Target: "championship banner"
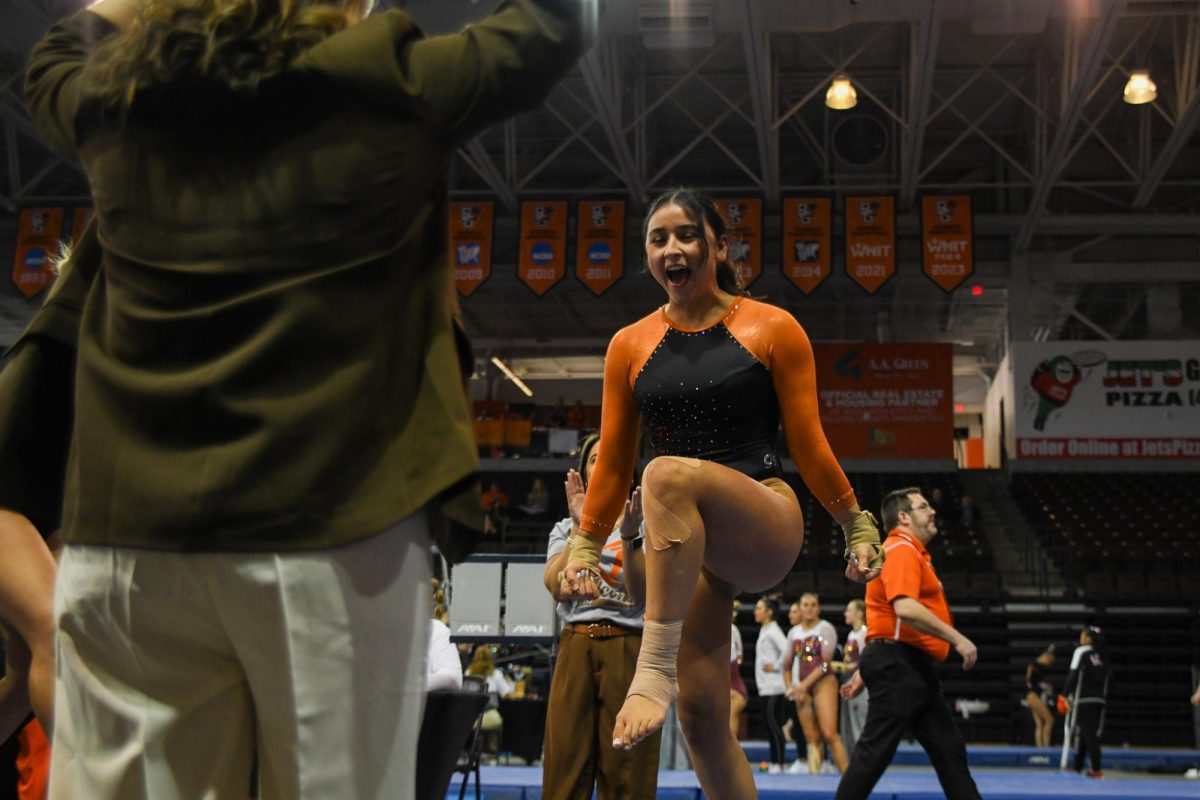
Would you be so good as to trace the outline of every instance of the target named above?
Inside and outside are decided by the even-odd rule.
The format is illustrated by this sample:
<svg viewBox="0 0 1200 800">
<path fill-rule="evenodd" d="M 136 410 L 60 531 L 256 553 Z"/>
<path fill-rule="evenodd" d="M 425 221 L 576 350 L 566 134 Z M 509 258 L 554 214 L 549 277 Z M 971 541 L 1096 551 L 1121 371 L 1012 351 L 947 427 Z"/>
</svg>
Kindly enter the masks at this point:
<svg viewBox="0 0 1200 800">
<path fill-rule="evenodd" d="M 837 458 L 881 459 L 954 459 L 953 372 L 952 344 L 945 343 L 891 344 L 818 344 L 814 345 L 821 424 Z"/>
<path fill-rule="evenodd" d="M 922 238 L 923 272 L 949 294 L 973 273 L 973 234 L 971 197 L 967 195 L 927 195 L 922 198 Z"/>
<path fill-rule="evenodd" d="M 895 223 L 894 200 L 891 196 L 872 196 L 868 197 L 847 197 L 845 203 L 846 270 L 849 277 L 869 294 L 873 294 L 895 274 Z"/>
<path fill-rule="evenodd" d="M 783 256 L 782 262 L 784 275 L 807 296 L 831 274 L 832 211 L 830 198 L 784 198 L 782 226 Z"/>
<path fill-rule="evenodd" d="M 21 210 L 19 220 L 16 252 L 13 271 L 13 279 L 18 288 L 30 300 L 52 283 L 54 278 L 53 261 L 58 252 L 64 213 L 62 208 L 37 208 Z"/>
<path fill-rule="evenodd" d="M 565 255 L 567 220 L 567 203 L 563 201 L 525 201 L 521 206 L 520 254 L 518 268 L 519 278 L 537 295 L 541 295 L 565 276 Z"/>
<path fill-rule="evenodd" d="M 1091 341 L 1015 343 L 1012 347 L 1015 417 L 1015 457 L 1037 459 L 1200 459 L 1200 341 L 1147 341 L 1131 342 Z"/>
<path fill-rule="evenodd" d="M 494 204 L 490 201 L 454 202 L 449 204 L 448 233 L 455 285 L 460 295 L 469 296 L 490 277 L 494 211 Z"/>
<path fill-rule="evenodd" d="M 94 208 L 86 207 L 82 207 L 74 209 L 71 233 L 71 244 L 73 248 L 82 236 L 84 231 L 94 215 Z"/>
<path fill-rule="evenodd" d="M 744 287 L 748 287 L 752 283 L 761 275 L 762 265 L 762 200 L 757 198 L 745 199 L 716 199 L 715 204 L 727 223 L 727 231 L 730 241 L 730 260 L 734 268 L 738 270 Z"/>
<path fill-rule="evenodd" d="M 601 295 L 622 277 L 625 211 L 625 200 L 585 200 L 578 203 L 578 238 L 576 276 L 597 296 Z"/>
</svg>

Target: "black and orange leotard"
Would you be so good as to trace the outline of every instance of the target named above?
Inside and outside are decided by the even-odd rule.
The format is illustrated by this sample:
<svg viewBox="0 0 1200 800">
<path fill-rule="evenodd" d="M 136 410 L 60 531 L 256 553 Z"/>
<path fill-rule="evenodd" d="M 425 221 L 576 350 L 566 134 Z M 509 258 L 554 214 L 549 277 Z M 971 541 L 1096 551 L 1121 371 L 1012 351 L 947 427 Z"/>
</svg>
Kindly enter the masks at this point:
<svg viewBox="0 0 1200 800">
<path fill-rule="evenodd" d="M 639 416 L 644 417 L 651 444 L 658 455 L 686 456 L 724 464 L 760 481 L 781 476 L 781 464 L 773 446 L 781 417 L 789 451 L 807 486 L 830 512 L 854 505 L 855 497 L 825 438 L 819 418 L 814 359 L 808 338 L 793 316 L 776 306 L 738 297 L 721 320 L 704 330 L 685 330 L 672 323 L 662 308 L 616 333 L 609 347 L 605 363 L 600 453 L 587 491 L 581 529 L 596 536 L 610 532 L 625 500 L 634 465 Z"/>
</svg>

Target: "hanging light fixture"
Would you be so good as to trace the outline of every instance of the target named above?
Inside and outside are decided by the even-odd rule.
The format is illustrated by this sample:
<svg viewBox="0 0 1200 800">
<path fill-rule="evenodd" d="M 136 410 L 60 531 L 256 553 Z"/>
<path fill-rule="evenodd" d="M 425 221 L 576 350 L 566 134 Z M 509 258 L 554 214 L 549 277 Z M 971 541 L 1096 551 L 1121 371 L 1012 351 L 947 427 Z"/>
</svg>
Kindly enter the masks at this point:
<svg viewBox="0 0 1200 800">
<path fill-rule="evenodd" d="M 490 361 L 511 381 L 516 385 L 519 390 L 529 397 L 533 397 L 533 392 L 518 375 L 517 376 L 509 366 L 497 356 L 493 356 Z"/>
<path fill-rule="evenodd" d="M 857 105 L 857 94 L 850 80 L 846 74 L 842 73 L 835 78 L 826 94 L 825 102 L 827 107 L 836 110 L 847 110 Z"/>
<path fill-rule="evenodd" d="M 1124 89 L 1123 96 L 1124 102 L 1135 105 L 1148 103 L 1155 100 L 1157 96 L 1157 87 L 1151 79 L 1147 70 L 1134 70 L 1131 74 Z"/>
</svg>

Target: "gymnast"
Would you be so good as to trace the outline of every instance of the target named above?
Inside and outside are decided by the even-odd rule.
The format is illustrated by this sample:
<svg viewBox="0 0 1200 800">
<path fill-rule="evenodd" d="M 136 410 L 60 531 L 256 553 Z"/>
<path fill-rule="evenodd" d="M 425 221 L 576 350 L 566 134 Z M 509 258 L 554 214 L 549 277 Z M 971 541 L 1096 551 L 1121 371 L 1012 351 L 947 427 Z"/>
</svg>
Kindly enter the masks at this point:
<svg viewBox="0 0 1200 800">
<path fill-rule="evenodd" d="M 799 323 L 782 309 L 749 298 L 730 258 L 731 240 L 714 201 L 688 189 L 667 192 L 652 203 L 642 230 L 649 272 L 667 294 L 667 304 L 614 335 L 605 360 L 600 457 L 587 491 L 581 528 L 565 571 L 571 590 L 581 596 L 595 595 L 598 554 L 620 513 L 634 466 L 639 417 L 658 456 L 648 464 L 641 483 L 647 542 L 647 615 L 637 670 L 613 732 L 613 747 L 631 748 L 662 725 L 668 705 L 677 698 L 677 709 L 704 793 L 713 798 L 754 796 L 750 765 L 729 730 L 729 628 L 725 618 L 738 591 L 762 592 L 780 581 L 796 561 L 803 542 L 804 522 L 797 497 L 782 477 L 782 465 L 773 443 L 782 420 L 789 452 L 809 488 L 846 534 L 847 578 L 864 583 L 878 575 L 882 559 L 874 517 L 859 508 L 854 493 L 832 453 L 820 425 L 812 348 Z M 676 685 L 676 660 L 689 664 Z"/>
</svg>

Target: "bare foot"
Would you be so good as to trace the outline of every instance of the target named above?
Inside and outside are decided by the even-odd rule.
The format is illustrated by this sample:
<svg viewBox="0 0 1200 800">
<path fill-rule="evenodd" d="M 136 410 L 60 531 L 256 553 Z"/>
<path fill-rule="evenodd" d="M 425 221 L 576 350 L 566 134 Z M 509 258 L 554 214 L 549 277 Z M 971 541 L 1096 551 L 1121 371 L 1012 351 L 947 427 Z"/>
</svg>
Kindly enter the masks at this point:
<svg viewBox="0 0 1200 800">
<path fill-rule="evenodd" d="M 632 695 L 627 697 L 617 717 L 613 735 L 613 747 L 628 750 L 662 727 L 665 720 L 665 709 L 657 703 L 640 695 Z"/>
</svg>

